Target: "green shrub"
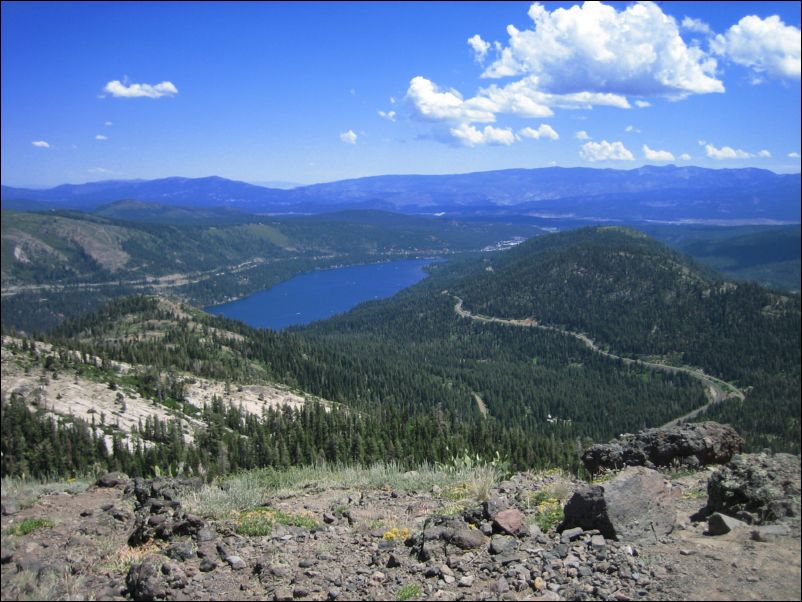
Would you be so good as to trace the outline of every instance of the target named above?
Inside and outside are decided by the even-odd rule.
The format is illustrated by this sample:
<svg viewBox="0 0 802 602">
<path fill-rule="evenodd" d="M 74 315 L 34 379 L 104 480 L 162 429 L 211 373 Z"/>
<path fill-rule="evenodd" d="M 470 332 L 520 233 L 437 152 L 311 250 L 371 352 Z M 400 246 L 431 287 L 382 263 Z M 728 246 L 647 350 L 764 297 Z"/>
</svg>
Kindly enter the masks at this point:
<svg viewBox="0 0 802 602">
<path fill-rule="evenodd" d="M 17 524 L 10 527 L 7 533 L 14 535 L 21 536 L 29 534 L 42 528 L 51 528 L 55 525 L 52 520 L 45 518 L 36 519 L 30 518 L 24 520 Z"/>
</svg>

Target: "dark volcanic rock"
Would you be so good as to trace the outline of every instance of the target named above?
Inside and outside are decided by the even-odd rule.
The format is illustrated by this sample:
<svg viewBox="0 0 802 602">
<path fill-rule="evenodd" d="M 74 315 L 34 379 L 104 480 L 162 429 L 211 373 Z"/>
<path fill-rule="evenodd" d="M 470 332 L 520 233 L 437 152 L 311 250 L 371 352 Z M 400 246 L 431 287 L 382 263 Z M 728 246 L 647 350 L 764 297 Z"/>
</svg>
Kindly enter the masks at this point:
<svg viewBox="0 0 802 602">
<path fill-rule="evenodd" d="M 572 527 L 580 527 L 585 530 L 598 529 L 604 537 L 638 543 L 643 541 L 650 542 L 673 531 L 676 519 L 676 505 L 670 486 L 660 474 L 653 470 L 642 467 L 629 467 L 608 483 L 588 487 L 575 493 L 564 508 L 565 518 L 559 529 L 563 531 Z"/>
<path fill-rule="evenodd" d="M 147 600 L 164 599 L 168 597 L 170 590 L 184 588 L 187 583 L 186 577 L 181 569 L 173 562 L 159 556 L 152 555 L 145 558 L 140 562 L 131 566 L 126 578 L 127 591 L 134 600 Z"/>
<path fill-rule="evenodd" d="M 684 424 L 669 428 L 646 429 L 635 435 L 625 435 L 606 444 L 597 444 L 590 447 L 585 451 L 582 458 L 586 468 L 593 474 L 603 468 L 615 469 L 627 466 L 667 466 L 677 462 L 690 466 L 727 462 L 744 448 L 744 440 L 732 427 L 709 421 L 702 423 Z"/>
<path fill-rule="evenodd" d="M 96 484 L 97 486 L 106 488 L 126 485 L 130 482 L 130 478 L 125 474 L 121 472 L 111 472 L 103 475 L 97 480 Z"/>
<path fill-rule="evenodd" d="M 708 507 L 711 512 L 718 512 L 750 519 L 753 524 L 771 523 L 790 518 L 800 519 L 800 458 L 789 454 L 761 454 L 743 454 L 735 456 L 732 461 L 715 472 L 708 481 Z"/>
</svg>

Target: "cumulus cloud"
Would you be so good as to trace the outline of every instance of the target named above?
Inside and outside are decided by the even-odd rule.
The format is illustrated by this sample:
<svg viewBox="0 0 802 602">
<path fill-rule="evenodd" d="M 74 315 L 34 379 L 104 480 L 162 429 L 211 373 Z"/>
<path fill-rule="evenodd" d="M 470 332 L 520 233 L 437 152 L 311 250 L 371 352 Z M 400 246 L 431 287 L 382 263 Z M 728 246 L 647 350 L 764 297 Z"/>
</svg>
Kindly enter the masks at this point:
<svg viewBox="0 0 802 602">
<path fill-rule="evenodd" d="M 735 63 L 746 67 L 761 75 L 765 74 L 772 77 L 800 79 L 801 52 L 800 29 L 786 24 L 776 15 L 763 19 L 754 15 L 744 17 L 724 34 L 716 35 L 711 41 L 711 51 Z"/>
<path fill-rule="evenodd" d="M 764 158 L 770 158 L 772 157 L 771 153 L 767 150 L 762 150 L 757 153 L 758 158 L 759 157 Z"/>
<path fill-rule="evenodd" d="M 678 158 L 683 161 L 690 161 L 692 158 L 690 154 L 686 153 L 682 153 Z"/>
<path fill-rule="evenodd" d="M 645 158 L 650 161 L 656 161 L 660 162 L 669 161 L 674 161 L 675 159 L 674 155 L 670 152 L 665 150 L 654 150 L 648 147 L 645 143 L 642 148 Z"/>
<path fill-rule="evenodd" d="M 392 111 L 387 111 L 387 112 L 379 110 L 378 115 L 383 118 L 393 122 L 396 120 L 396 115 L 397 117 L 396 111 L 390 110 Z"/>
<path fill-rule="evenodd" d="M 735 149 L 728 146 L 724 146 L 720 148 L 717 148 L 711 144 L 705 143 L 704 147 L 707 156 L 716 160 L 739 159 L 752 158 L 754 155 L 746 151 L 739 149 Z"/>
<path fill-rule="evenodd" d="M 345 143 L 355 145 L 358 137 L 353 130 L 349 129 L 348 131 L 344 132 L 339 135 L 341 141 Z"/>
<path fill-rule="evenodd" d="M 40 148 L 45 148 L 49 149 L 50 148 L 50 144 L 46 141 L 42 140 L 35 140 L 37 141 L 32 141 L 32 145 L 35 147 Z"/>
<path fill-rule="evenodd" d="M 411 101 L 418 116 L 425 119 L 434 120 L 451 120 L 467 122 L 495 122 L 494 112 L 475 99 L 464 100 L 458 91 L 454 90 L 441 91 L 438 86 L 431 81 L 421 76 L 416 76 L 411 80 L 407 93 L 407 98 Z"/>
<path fill-rule="evenodd" d="M 95 137 L 96 140 L 103 141 L 108 140 L 108 137 L 102 134 L 97 134 Z"/>
<path fill-rule="evenodd" d="M 586 131 L 582 130 L 580 130 L 575 133 L 574 137 L 579 140 L 590 140 L 591 138 Z"/>
<path fill-rule="evenodd" d="M 625 127 L 625 132 L 630 133 L 642 133 L 642 130 L 632 125 L 629 125 Z"/>
<path fill-rule="evenodd" d="M 699 48 L 685 45 L 675 20 L 663 12 L 659 5 L 652 3 L 634 4 L 621 11 L 603 3 L 587 2 L 581 5 L 550 11 L 539 3 L 533 3 L 528 13 L 533 22 L 533 29 L 519 30 L 513 25 L 508 25 L 509 44 L 501 49 L 499 58 L 488 66 L 482 77 L 493 78 L 523 75 L 536 81 L 538 90 L 552 94 L 591 93 L 620 95 L 683 97 L 689 95 L 724 91 L 724 85 L 715 77 L 716 61 Z"/>
<path fill-rule="evenodd" d="M 790 158 L 795 159 L 800 159 L 800 153 L 796 152 L 789 152 L 787 156 Z"/>
<path fill-rule="evenodd" d="M 114 80 L 107 83 L 103 91 L 115 97 L 132 98 L 142 97 L 153 98 L 169 97 L 179 93 L 176 87 L 171 81 L 164 81 L 156 85 L 146 84 L 133 84 L 127 85 L 118 80 Z"/>
<path fill-rule="evenodd" d="M 497 128 L 490 126 L 485 126 L 482 131 L 471 125 L 463 123 L 456 127 L 450 129 L 451 135 L 462 144 L 469 147 L 485 144 L 492 145 L 501 145 L 508 146 L 515 142 L 516 138 L 511 129 L 507 128 Z"/>
<path fill-rule="evenodd" d="M 518 135 L 522 137 L 532 138 L 533 139 L 548 138 L 552 140 L 559 140 L 559 135 L 552 127 L 547 124 L 542 124 L 536 129 L 529 127 L 522 128 L 518 131 Z"/>
<path fill-rule="evenodd" d="M 709 35 L 713 33 L 709 25 L 705 22 L 699 19 L 688 17 L 687 16 L 682 19 L 681 26 L 682 30 L 694 33 Z"/>
<path fill-rule="evenodd" d="M 476 34 L 467 40 L 467 42 L 471 47 L 473 49 L 475 58 L 480 64 L 483 63 L 486 56 L 490 48 L 490 44 L 482 39 L 480 35 Z"/>
<path fill-rule="evenodd" d="M 582 5 L 549 10 L 537 2 L 530 7 L 531 28 L 520 30 L 512 25 L 507 26 L 508 43 L 488 42 L 477 34 L 466 40 L 481 64 L 493 51 L 494 59 L 481 73 L 484 79 L 515 78 L 505 83 L 492 83 L 469 96 L 451 88 L 443 87 L 421 75 L 411 78 L 406 95 L 416 116 L 425 120 L 447 122 L 448 129 L 458 131 L 466 140 L 478 140 L 483 131 L 472 125 L 495 123 L 501 114 L 527 118 L 553 117 L 555 109 L 591 109 L 600 105 L 630 110 L 630 96 L 637 107 L 651 106 L 647 98 L 662 97 L 676 101 L 689 95 L 724 92 L 724 86 L 716 77 L 717 60 L 696 45 L 686 46 L 676 20 L 663 12 L 658 3 L 637 3 L 620 10 L 598 2 L 586 2 Z"/>
<path fill-rule="evenodd" d="M 591 162 L 614 160 L 621 160 L 630 161 L 635 160 L 634 155 L 620 141 L 610 142 L 603 140 L 600 142 L 588 142 L 582 145 L 579 153 L 582 158 Z"/>
</svg>

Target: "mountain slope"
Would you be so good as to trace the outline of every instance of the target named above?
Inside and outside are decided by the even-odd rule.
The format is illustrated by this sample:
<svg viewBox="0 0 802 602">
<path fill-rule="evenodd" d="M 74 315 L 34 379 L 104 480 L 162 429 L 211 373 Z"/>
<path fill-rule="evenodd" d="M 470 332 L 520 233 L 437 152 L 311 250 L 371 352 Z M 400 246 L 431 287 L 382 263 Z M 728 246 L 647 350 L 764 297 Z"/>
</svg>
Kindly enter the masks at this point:
<svg viewBox="0 0 802 602">
<path fill-rule="evenodd" d="M 631 170 L 564 168 L 517 169 L 449 175 L 393 175 L 369 177 L 300 187 L 289 190 L 270 189 L 216 177 L 191 179 L 171 178 L 149 181 L 113 181 L 61 186 L 47 190 L 39 190 L 2 187 L 2 198 L 5 208 L 24 209 L 27 202 L 58 203 L 65 208 L 87 209 L 124 199 L 206 208 L 224 206 L 251 212 L 317 212 L 339 208 L 374 208 L 415 212 L 480 212 L 495 214 L 508 212 L 609 220 L 772 220 L 799 222 L 800 174 L 776 174 L 761 169 L 711 169 L 671 166 L 647 166 Z"/>
</svg>

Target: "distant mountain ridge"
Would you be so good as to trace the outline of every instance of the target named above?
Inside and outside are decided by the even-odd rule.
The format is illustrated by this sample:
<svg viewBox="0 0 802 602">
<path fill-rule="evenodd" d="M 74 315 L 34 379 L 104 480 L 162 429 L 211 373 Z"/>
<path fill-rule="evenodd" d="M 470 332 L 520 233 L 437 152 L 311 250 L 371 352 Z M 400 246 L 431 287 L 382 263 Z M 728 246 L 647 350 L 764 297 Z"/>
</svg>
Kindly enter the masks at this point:
<svg viewBox="0 0 802 602">
<path fill-rule="evenodd" d="M 544 217 L 569 217 L 594 221 L 725 221 L 800 222 L 800 174 L 779 174 L 756 168 L 720 169 L 668 165 L 642 167 L 630 170 L 582 168 L 561 168 L 515 169 L 447 175 L 396 175 L 376 176 L 298 187 L 290 190 L 269 188 L 218 177 L 194 178 L 173 177 L 155 180 L 107 181 L 76 185 L 67 184 L 46 190 L 2 187 L 3 207 L 17 210 L 59 208 L 90 210 L 120 200 L 131 200 L 202 208 L 227 207 L 251 213 L 321 212 L 349 208 L 396 210 L 409 213 L 432 212 L 490 215 L 520 214 Z"/>
</svg>

